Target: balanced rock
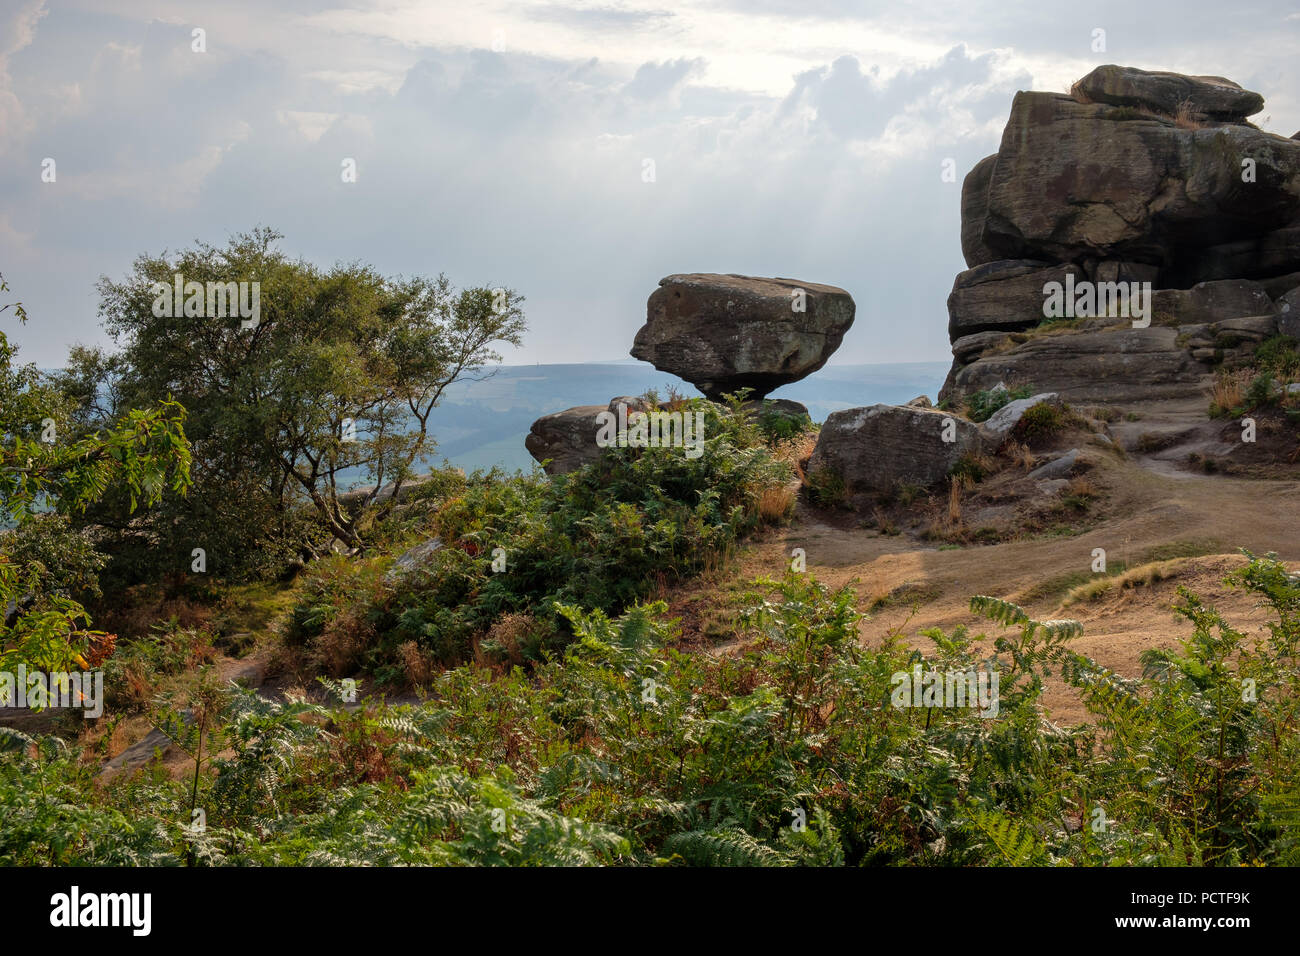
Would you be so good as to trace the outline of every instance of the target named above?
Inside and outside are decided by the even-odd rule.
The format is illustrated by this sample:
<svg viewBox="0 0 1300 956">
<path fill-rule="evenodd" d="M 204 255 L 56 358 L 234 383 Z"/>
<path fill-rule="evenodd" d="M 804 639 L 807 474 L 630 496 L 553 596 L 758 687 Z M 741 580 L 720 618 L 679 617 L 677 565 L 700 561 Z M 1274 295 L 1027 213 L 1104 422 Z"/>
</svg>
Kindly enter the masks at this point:
<svg viewBox="0 0 1300 956">
<path fill-rule="evenodd" d="M 809 474 L 827 469 L 839 475 L 851 491 L 890 492 L 902 481 L 931 486 L 944 480 L 963 456 L 980 451 L 983 446 L 977 425 L 939 411 L 910 406 L 877 405 L 832 412 L 822 427 L 807 469 Z"/>
<path fill-rule="evenodd" d="M 1097 68 L 1073 85 L 1072 92 L 1091 102 L 1150 110 L 1172 117 L 1181 111 L 1188 119 L 1231 122 L 1240 121 L 1261 111 L 1265 105 L 1261 94 L 1246 90 L 1230 80 L 1215 76 L 1190 76 L 1167 72 L 1150 72 L 1130 67 L 1104 65 Z"/>
<path fill-rule="evenodd" d="M 665 277 L 647 302 L 647 323 L 638 331 L 630 354 L 692 383 L 711 399 L 747 387 L 753 390 L 752 398 L 760 398 L 780 386 L 800 379 L 821 368 L 839 346 L 854 317 L 855 305 L 848 293 L 837 287 L 789 279 L 710 274 L 684 274 Z"/>
</svg>

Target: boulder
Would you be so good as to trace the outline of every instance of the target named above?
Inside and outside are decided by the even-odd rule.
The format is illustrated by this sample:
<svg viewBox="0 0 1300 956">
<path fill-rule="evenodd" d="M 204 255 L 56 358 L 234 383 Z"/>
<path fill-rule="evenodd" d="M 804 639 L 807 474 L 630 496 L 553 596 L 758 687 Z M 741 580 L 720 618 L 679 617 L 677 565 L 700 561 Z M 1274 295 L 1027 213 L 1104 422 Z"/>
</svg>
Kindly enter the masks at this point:
<svg viewBox="0 0 1300 956">
<path fill-rule="evenodd" d="M 1028 473 L 1027 478 L 1031 480 L 1045 480 L 1062 479 L 1068 476 L 1078 463 L 1080 454 L 1079 449 L 1072 449 Z"/>
<path fill-rule="evenodd" d="M 1073 274 L 1076 282 L 1084 277 L 1083 271 L 1075 265 L 1058 265 L 1032 260 L 1000 260 L 983 264 L 959 274 L 947 301 L 949 316 L 949 338 L 953 341 L 981 332 L 1023 330 L 1037 325 L 1044 320 L 1044 285 L 1049 282 L 1065 282 L 1066 275 Z"/>
<path fill-rule="evenodd" d="M 812 420 L 807 407 L 801 403 L 790 399 L 763 399 L 747 401 L 741 405 L 742 409 L 747 416 L 753 419 L 757 419 L 765 417 L 775 417 L 801 423 Z"/>
<path fill-rule="evenodd" d="M 1235 125 L 1190 130 L 1165 119 L 1134 117 L 1131 110 L 1098 103 L 1081 103 L 1063 94 L 1022 91 L 1016 95 L 990 180 L 983 241 L 1003 258 L 1029 258 L 1063 261 L 1094 257 L 1162 265 L 1192 249 L 1256 238 L 1292 223 L 1300 209 L 1300 143 L 1247 126 Z M 1242 182 L 1242 159 L 1255 159 L 1256 182 Z"/>
<path fill-rule="evenodd" d="M 665 277 L 647 302 L 647 322 L 636 335 L 630 354 L 692 383 L 711 399 L 748 387 L 758 399 L 780 386 L 796 381 L 821 368 L 838 347 L 853 321 L 855 308 L 852 298 L 842 288 L 790 279 L 708 274 L 684 274 Z"/>
<path fill-rule="evenodd" d="M 1300 287 L 1300 272 L 1293 272 L 1278 276 L 1260 280 L 1260 285 L 1275 301 L 1280 299 L 1288 293 Z"/>
<path fill-rule="evenodd" d="M 1151 110 L 1172 117 L 1181 112 L 1189 119 L 1232 122 L 1242 120 L 1261 111 L 1265 105 L 1261 94 L 1246 90 L 1230 80 L 1215 76 L 1191 76 L 1166 72 L 1150 72 L 1130 67 L 1103 64 L 1073 85 L 1072 92 L 1089 102 Z"/>
<path fill-rule="evenodd" d="M 385 575 L 385 580 L 390 583 L 399 580 L 408 573 L 424 564 L 434 552 L 442 548 L 443 544 L 440 538 L 435 537 L 414 546 L 406 551 L 396 559 Z"/>
<path fill-rule="evenodd" d="M 546 462 L 543 466 L 547 474 L 554 475 L 568 473 L 598 459 L 603 451 L 596 443 L 598 428 L 597 415 L 609 409 L 605 404 L 575 407 L 543 416 L 534 422 L 525 441 L 526 450 L 539 462 Z"/>
<path fill-rule="evenodd" d="M 987 212 L 988 187 L 997 158 L 996 153 L 978 162 L 964 178 L 961 197 L 961 247 L 967 266 L 972 267 L 993 261 L 999 258 L 982 239 Z"/>
<path fill-rule="evenodd" d="M 981 435 L 990 446 L 997 447 L 1003 442 L 1020 421 L 1024 414 L 1031 408 L 1041 404 L 1061 405 L 1060 399 L 1056 392 L 1039 393 L 1026 399 L 1015 399 L 1003 406 L 980 425 Z"/>
<path fill-rule="evenodd" d="M 809 474 L 828 469 L 840 475 L 851 491 L 890 492 L 902 481 L 931 486 L 943 481 L 963 456 L 980 451 L 983 445 L 976 424 L 940 411 L 904 406 L 878 405 L 833 411 L 823 425 L 807 469 Z M 945 441 L 945 434 L 954 440 Z"/>
<path fill-rule="evenodd" d="M 625 405 L 629 413 L 635 411 L 646 411 L 649 407 L 642 399 L 630 396 L 617 396 L 606 405 L 578 406 L 544 416 L 535 421 L 525 439 L 525 447 L 538 463 L 550 459 L 550 463 L 543 466 L 547 474 L 554 475 L 568 473 L 599 459 L 604 451 L 596 442 L 600 427 L 596 419 L 599 414 L 607 411 L 618 415 L 619 405 Z"/>
<path fill-rule="evenodd" d="M 398 503 L 405 502 L 413 492 L 432 479 L 432 475 L 424 474 L 405 479 L 399 488 L 396 482 L 388 482 L 380 488 L 371 501 L 372 504 L 381 504 L 391 499 Z M 355 488 L 339 495 L 339 503 L 346 510 L 354 509 L 367 499 L 375 488 L 374 484 Z"/>
</svg>

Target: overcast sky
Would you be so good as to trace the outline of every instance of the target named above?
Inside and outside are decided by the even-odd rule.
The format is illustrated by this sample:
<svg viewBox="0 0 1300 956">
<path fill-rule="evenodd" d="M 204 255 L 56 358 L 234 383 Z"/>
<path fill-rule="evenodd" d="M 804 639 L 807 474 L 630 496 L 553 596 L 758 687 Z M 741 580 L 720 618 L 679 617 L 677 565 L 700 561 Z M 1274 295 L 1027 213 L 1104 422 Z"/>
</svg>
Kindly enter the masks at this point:
<svg viewBox="0 0 1300 956">
<path fill-rule="evenodd" d="M 524 293 L 530 329 L 523 349 L 507 349 L 507 363 L 624 359 L 659 277 L 676 272 L 729 272 L 790 277 L 842 286 L 857 300 L 857 320 L 833 362 L 947 360 L 945 298 L 962 262 L 959 243 L 959 180 L 977 160 L 995 150 L 1015 90 L 1061 90 L 1101 62 L 1226 76 L 1266 96 L 1260 126 L 1289 136 L 1300 128 L 1300 18 L 1295 0 L 1053 3 L 791 0 L 532 2 L 416 2 L 412 0 L 0 0 L 0 269 L 32 317 L 25 329 L 3 317 L 25 360 L 57 366 L 72 342 L 108 342 L 98 324 L 95 282 L 102 273 L 120 279 L 136 255 L 224 239 L 261 223 L 283 231 L 282 250 L 320 264 L 363 259 L 388 275 L 447 273 L 457 285 L 509 285 Z M 356 160 L 357 182 L 340 181 L 345 158 Z M 41 182 L 45 158 L 55 159 L 56 182 Z M 955 160 L 957 182 L 942 181 L 944 159 Z M 1096 28 L 1105 29 L 1106 52 L 1091 52 Z M 206 52 L 193 52 L 193 29 L 205 30 Z"/>
</svg>

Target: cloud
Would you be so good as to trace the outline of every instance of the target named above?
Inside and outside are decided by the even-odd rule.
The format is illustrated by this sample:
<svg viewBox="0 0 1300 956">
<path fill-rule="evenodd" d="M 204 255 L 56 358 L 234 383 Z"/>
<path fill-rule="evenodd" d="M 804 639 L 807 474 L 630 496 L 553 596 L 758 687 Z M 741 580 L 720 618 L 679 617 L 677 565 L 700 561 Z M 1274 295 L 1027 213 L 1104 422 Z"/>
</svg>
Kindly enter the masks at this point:
<svg viewBox="0 0 1300 956">
<path fill-rule="evenodd" d="M 1137 43 L 1128 3 L 1009 14 L 991 1 L 962 10 L 930 0 L 884 12 L 878 6 L 764 1 L 741 14 L 716 0 L 682 0 L 669 15 L 652 3 L 527 4 L 490 0 L 450 15 L 436 5 L 397 0 L 198 3 L 173 23 L 153 18 L 154 0 L 120 0 L 111 15 L 90 0 L 69 0 L 51 11 L 30 2 L 0 27 L 0 123 L 17 107 L 24 129 L 20 161 L 0 164 L 0 265 L 34 314 L 34 327 L 17 332 L 28 358 L 54 365 L 75 339 L 98 339 L 94 282 L 99 274 L 121 275 L 136 254 L 224 238 L 261 222 L 286 233 L 285 250 L 322 264 L 360 259 L 389 274 L 447 274 L 459 284 L 511 285 L 526 294 L 530 332 L 515 361 L 597 360 L 624 357 L 658 278 L 677 271 L 714 271 L 786 276 L 844 286 L 858 301 L 858 319 L 836 361 L 927 360 L 947 357 L 945 297 L 962 262 L 959 245 L 959 184 L 940 179 L 943 160 L 952 159 L 960 174 L 995 149 L 1016 89 L 1057 89 L 1102 61 L 1086 49 L 1094 14 L 1106 25 L 1119 63 Z M 1246 43 L 1233 15 L 1217 15 L 1213 42 L 1196 38 L 1206 20 L 1180 15 L 1140 40 L 1144 57 L 1178 59 L 1165 67 L 1226 75 L 1264 92 L 1274 118 L 1291 132 L 1300 124 L 1293 50 L 1296 28 L 1277 5 L 1253 3 L 1270 31 Z M 39 182 L 39 158 L 57 157 L 58 184 Z M 196 22 L 207 30 L 208 53 L 192 53 L 189 32 Z M 357 160 L 357 182 L 344 183 L 339 172 L 345 158 Z M 654 182 L 643 179 L 644 160 L 654 160 Z"/>
<path fill-rule="evenodd" d="M 38 22 L 46 15 L 45 0 L 25 0 L 0 20 L 0 155 L 22 137 L 29 126 L 22 103 L 13 90 L 13 81 L 9 71 L 11 57 L 31 44 L 35 38 Z"/>
</svg>

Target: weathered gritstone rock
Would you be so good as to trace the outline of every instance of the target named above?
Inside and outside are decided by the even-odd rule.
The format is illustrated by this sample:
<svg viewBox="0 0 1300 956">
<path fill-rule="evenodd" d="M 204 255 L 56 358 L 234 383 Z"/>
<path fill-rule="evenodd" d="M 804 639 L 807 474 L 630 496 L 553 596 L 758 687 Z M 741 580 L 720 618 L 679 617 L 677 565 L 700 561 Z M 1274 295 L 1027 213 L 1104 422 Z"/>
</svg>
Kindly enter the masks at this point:
<svg viewBox="0 0 1300 956">
<path fill-rule="evenodd" d="M 1074 85 L 1073 91 L 1095 103 L 1150 109 L 1172 117 L 1181 110 L 1191 119 L 1233 122 L 1242 120 L 1261 111 L 1265 105 L 1261 94 L 1246 90 L 1230 80 L 1215 76 L 1190 76 L 1166 72 L 1151 72 L 1129 67 L 1105 65 L 1096 68 Z"/>
<path fill-rule="evenodd" d="M 1076 281 L 1084 278 L 1083 270 L 1073 265 L 1057 265 L 1031 260 L 1001 260 L 981 265 L 961 273 L 956 278 L 948 300 L 950 342 L 981 332 L 1024 330 L 1040 324 L 1044 318 L 1044 285 L 1049 282 L 1065 282 L 1067 275 L 1073 275 Z"/>
<path fill-rule="evenodd" d="M 998 153 L 977 163 L 963 182 L 961 248 L 970 268 L 958 276 L 949 299 L 949 332 L 955 358 L 939 397 L 952 402 L 1001 381 L 1053 389 L 1069 402 L 1127 402 L 1201 396 L 1213 365 L 1249 362 L 1258 343 L 1278 332 L 1300 338 L 1300 226 L 1300 142 L 1256 129 L 1244 120 L 1263 108 L 1263 98 L 1223 78 L 1157 73 L 1110 65 L 1095 70 L 1075 85 L 1072 95 L 1022 91 L 1014 100 Z M 1133 284 L 1152 290 L 1149 329 L 1135 329 L 1124 320 L 1082 319 L 1038 332 L 1048 278 L 1064 283 L 1067 271 L 1077 288 L 1081 275 L 1096 284 Z"/>
<path fill-rule="evenodd" d="M 412 571 L 428 562 L 432 555 L 443 547 L 441 539 L 437 537 L 433 537 L 410 548 L 397 558 L 385 575 L 385 582 L 396 582 Z"/>
<path fill-rule="evenodd" d="M 1158 325 L 1184 325 L 1213 322 L 1228 318 L 1271 314 L 1275 309 L 1274 304 L 1261 284 L 1243 278 L 1200 283 L 1189 289 L 1163 289 L 1152 294 L 1152 323 Z"/>
<path fill-rule="evenodd" d="M 770 399 L 753 400 L 743 403 L 741 407 L 747 418 L 757 420 L 768 416 L 798 422 L 810 420 L 809 412 L 806 406 L 796 401 L 788 399 Z"/>
<path fill-rule="evenodd" d="M 1178 343 L 1178 329 L 1154 326 L 1146 329 L 1121 328 L 1097 331 L 1085 331 L 1033 337 L 1011 351 L 986 356 L 954 371 L 939 399 L 954 398 L 991 387 L 999 381 L 1028 382 L 1050 388 L 1068 402 L 1125 403 L 1198 394 L 1209 381 L 1202 366 L 1195 362 L 1187 349 Z"/>
<path fill-rule="evenodd" d="M 605 404 L 575 407 L 541 417 L 532 424 L 530 433 L 525 440 L 525 448 L 539 462 L 551 461 L 543 466 L 547 474 L 554 475 L 570 472 L 598 459 L 603 451 L 595 442 L 598 431 L 597 415 L 610 409 Z"/>
<path fill-rule="evenodd" d="M 1181 286 L 1197 282 L 1237 277 L 1263 280 L 1267 278 L 1300 270 L 1300 226 L 1292 225 L 1265 233 L 1261 236 L 1180 252 L 1169 270 L 1167 284 Z"/>
<path fill-rule="evenodd" d="M 978 162 L 964 179 L 961 200 L 961 246 L 967 266 L 972 268 L 982 264 L 992 262 L 1000 258 L 983 240 L 984 223 L 987 216 L 988 189 L 997 157 L 996 153 Z"/>
<path fill-rule="evenodd" d="M 1030 472 L 1026 477 L 1031 480 L 1052 480 L 1065 478 L 1079 463 L 1080 450 L 1072 449 Z"/>
<path fill-rule="evenodd" d="M 692 383 L 709 398 L 717 398 L 745 387 L 753 390 L 752 398 L 760 398 L 779 386 L 796 381 L 821 368 L 839 346 L 854 317 L 855 305 L 847 292 L 836 287 L 790 279 L 710 274 L 684 274 L 665 277 L 647 302 L 647 323 L 638 331 L 630 354 Z"/>
<path fill-rule="evenodd" d="M 825 469 L 840 475 L 850 491 L 891 492 L 901 481 L 930 486 L 943 481 L 963 456 L 980 451 L 983 445 L 978 428 L 974 423 L 937 411 L 914 407 L 879 404 L 833 412 L 823 425 L 808 467 L 809 475 Z M 944 441 L 945 434 L 952 437 L 953 441 Z"/>
<path fill-rule="evenodd" d="M 1134 117 L 1122 107 L 1080 103 L 1063 94 L 1018 92 L 991 175 L 982 242 L 1002 257 L 1067 261 L 1089 256 L 1163 265 L 1188 256 L 1187 250 L 1257 238 L 1293 223 L 1300 209 L 1300 143 L 1246 126 L 1185 129 L 1166 119 Z M 1254 159 L 1256 182 L 1242 182 L 1242 159 Z"/>
<path fill-rule="evenodd" d="M 1010 335 L 1003 332 L 983 332 L 961 337 L 952 342 L 952 351 L 957 365 L 965 365 L 973 361 L 988 350 L 999 349 L 1011 341 Z"/>
</svg>

